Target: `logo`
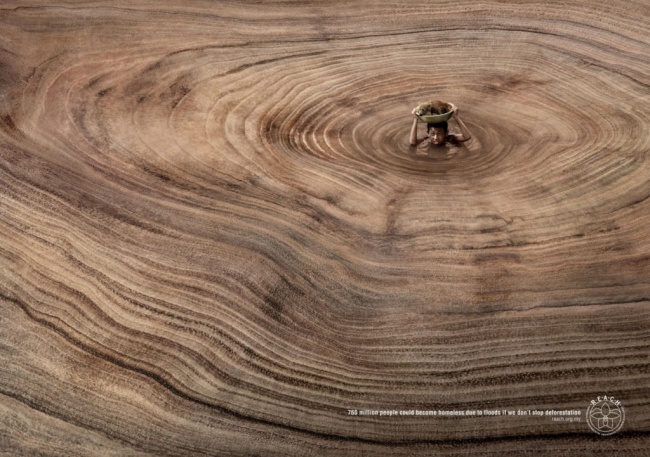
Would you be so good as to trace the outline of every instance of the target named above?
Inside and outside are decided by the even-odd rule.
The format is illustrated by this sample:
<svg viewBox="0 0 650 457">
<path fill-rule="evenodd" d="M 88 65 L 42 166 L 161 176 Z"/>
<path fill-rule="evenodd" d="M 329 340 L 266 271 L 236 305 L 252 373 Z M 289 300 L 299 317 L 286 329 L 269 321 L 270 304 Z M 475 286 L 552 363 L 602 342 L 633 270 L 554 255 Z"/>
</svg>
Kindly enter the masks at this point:
<svg viewBox="0 0 650 457">
<path fill-rule="evenodd" d="M 625 418 L 625 413 L 620 401 L 611 396 L 599 396 L 595 399 L 591 401 L 586 413 L 587 422 L 592 431 L 598 434 L 605 436 L 611 435 L 619 431 L 623 425 Z"/>
</svg>

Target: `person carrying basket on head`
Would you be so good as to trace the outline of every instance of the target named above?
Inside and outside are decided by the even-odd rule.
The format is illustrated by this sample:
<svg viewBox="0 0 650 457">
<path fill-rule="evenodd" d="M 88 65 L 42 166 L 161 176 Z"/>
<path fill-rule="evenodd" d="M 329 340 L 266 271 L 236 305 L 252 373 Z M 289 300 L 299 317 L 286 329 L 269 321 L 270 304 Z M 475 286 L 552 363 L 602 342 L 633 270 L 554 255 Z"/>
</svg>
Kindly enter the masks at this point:
<svg viewBox="0 0 650 457">
<path fill-rule="evenodd" d="M 437 146 L 441 146 L 448 142 L 458 143 L 465 142 L 471 139 L 471 134 L 463 122 L 458 115 L 458 108 L 451 104 L 447 104 L 437 101 L 418 105 L 412 112 L 414 118 L 410 134 L 409 144 L 414 147 L 429 138 L 430 143 Z M 438 117 L 454 119 L 460 128 L 462 134 L 448 134 L 448 123 L 446 119 L 438 122 L 427 123 L 427 136 L 417 139 L 417 125 L 419 120 L 430 118 L 435 116 L 427 116 L 427 112 L 436 113 L 436 108 L 442 112 L 441 106 L 448 110 L 446 113 L 440 113 Z M 448 112 L 453 112 L 450 116 Z"/>
</svg>

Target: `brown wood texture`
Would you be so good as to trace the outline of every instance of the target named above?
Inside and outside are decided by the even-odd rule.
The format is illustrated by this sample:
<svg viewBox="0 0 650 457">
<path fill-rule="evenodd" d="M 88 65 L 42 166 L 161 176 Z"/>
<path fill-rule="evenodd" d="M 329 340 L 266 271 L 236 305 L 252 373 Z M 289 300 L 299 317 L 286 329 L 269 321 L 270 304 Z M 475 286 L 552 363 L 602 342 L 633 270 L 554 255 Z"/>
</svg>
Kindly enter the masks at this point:
<svg viewBox="0 0 650 457">
<path fill-rule="evenodd" d="M 4 1 L 0 6 L 0 456 L 178 456 L 649 455 L 650 409 L 649 352 L 650 294 L 650 78 L 648 1 L 461 1 L 449 3 L 363 0 L 358 2 L 68 1 Z M 413 106 L 431 98 L 453 101 L 474 137 L 462 146 L 407 146 Z M 581 422 L 557 422 L 548 417 L 515 416 L 445 417 L 348 415 L 348 410 L 581 410 Z M 584 415 L 590 401 L 600 395 L 615 395 L 625 407 L 626 421 L 619 433 L 605 438 L 589 430 Z"/>
</svg>

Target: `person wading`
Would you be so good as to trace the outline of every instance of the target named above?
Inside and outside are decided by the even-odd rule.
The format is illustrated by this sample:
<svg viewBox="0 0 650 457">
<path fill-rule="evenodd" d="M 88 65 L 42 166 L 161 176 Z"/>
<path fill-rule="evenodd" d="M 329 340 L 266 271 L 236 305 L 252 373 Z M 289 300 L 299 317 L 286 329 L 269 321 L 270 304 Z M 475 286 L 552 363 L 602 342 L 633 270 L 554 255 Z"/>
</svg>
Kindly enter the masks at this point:
<svg viewBox="0 0 650 457">
<path fill-rule="evenodd" d="M 417 139 L 417 131 L 418 117 L 413 113 L 415 117 L 411 129 L 409 142 L 411 146 L 415 146 L 429 138 L 430 143 L 437 146 L 442 146 L 447 142 L 459 143 L 467 141 L 471 139 L 471 134 L 463 122 L 458 115 L 458 108 L 455 108 L 452 117 L 456 122 L 460 128 L 462 134 L 448 134 L 448 121 L 432 124 L 427 124 L 427 136 Z"/>
</svg>

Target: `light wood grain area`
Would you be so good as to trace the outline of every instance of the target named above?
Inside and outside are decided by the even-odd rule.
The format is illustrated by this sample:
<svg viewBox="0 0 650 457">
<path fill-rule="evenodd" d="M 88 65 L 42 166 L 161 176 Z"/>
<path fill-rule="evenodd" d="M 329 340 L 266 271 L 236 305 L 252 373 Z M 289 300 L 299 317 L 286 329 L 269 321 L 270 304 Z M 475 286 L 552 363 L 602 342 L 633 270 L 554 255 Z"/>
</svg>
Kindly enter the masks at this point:
<svg viewBox="0 0 650 457">
<path fill-rule="evenodd" d="M 6 1 L 0 5 L 0 456 L 179 456 L 648 455 L 650 423 L 649 339 L 650 333 L 650 72 L 647 1 L 496 2 L 363 2 Z M 591 400 L 606 393 L 621 400 L 627 414 L 623 429 L 609 438 L 594 434 L 584 422 L 556 422 L 547 417 L 497 417 L 349 416 L 347 410 L 586 410 Z M 462 146 L 408 146 L 411 108 L 430 97 L 454 102 L 474 138 Z"/>
</svg>

